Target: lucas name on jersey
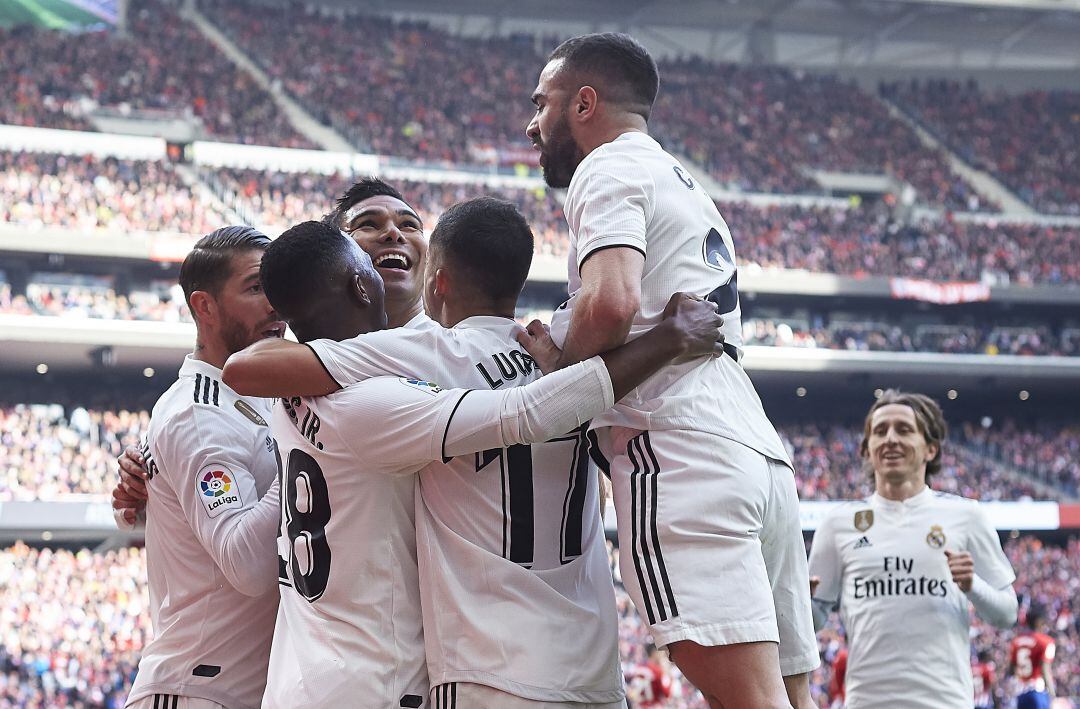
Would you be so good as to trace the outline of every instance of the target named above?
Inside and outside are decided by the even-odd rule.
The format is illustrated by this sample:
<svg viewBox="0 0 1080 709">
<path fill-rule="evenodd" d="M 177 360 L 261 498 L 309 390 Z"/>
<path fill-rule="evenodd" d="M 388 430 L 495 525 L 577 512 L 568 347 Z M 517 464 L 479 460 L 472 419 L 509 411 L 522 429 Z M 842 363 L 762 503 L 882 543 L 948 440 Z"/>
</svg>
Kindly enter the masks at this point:
<svg viewBox="0 0 1080 709">
<path fill-rule="evenodd" d="M 519 376 L 529 377 L 537 368 L 535 360 L 528 354 L 518 349 L 513 349 L 507 352 L 492 353 L 490 357 L 494 364 L 483 361 L 478 362 L 474 365 L 491 389 L 497 389 L 507 382 L 515 380 Z"/>
</svg>

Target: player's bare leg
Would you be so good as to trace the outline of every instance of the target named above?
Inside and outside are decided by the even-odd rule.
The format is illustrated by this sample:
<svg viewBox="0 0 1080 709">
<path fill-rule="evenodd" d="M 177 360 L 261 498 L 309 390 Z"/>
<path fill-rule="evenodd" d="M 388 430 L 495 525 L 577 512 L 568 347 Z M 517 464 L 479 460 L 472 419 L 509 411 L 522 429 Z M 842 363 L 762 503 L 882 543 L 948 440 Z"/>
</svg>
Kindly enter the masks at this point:
<svg viewBox="0 0 1080 709">
<path fill-rule="evenodd" d="M 809 678 L 809 672 L 788 676 L 784 676 L 783 680 L 789 701 L 794 709 L 818 709 L 810 693 Z"/>
<path fill-rule="evenodd" d="M 791 705 L 781 675 L 777 643 L 757 642 L 717 646 L 703 646 L 687 639 L 667 645 L 670 656 L 686 678 L 704 695 L 712 709 L 790 709 Z"/>
</svg>

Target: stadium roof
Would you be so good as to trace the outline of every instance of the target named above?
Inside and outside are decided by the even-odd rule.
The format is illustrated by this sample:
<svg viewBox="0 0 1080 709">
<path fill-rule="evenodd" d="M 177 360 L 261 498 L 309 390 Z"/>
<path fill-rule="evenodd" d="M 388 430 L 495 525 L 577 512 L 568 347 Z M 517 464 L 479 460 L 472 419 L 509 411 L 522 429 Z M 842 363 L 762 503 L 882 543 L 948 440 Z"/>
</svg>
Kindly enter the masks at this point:
<svg viewBox="0 0 1080 709">
<path fill-rule="evenodd" d="M 692 52 L 717 60 L 846 67 L 852 66 L 1071 69 L 1080 68 L 1080 0 L 588 0 L 535 0 L 526 3 L 492 0 L 376 0 L 362 4 L 364 11 L 403 16 L 424 16 L 464 34 L 502 34 L 516 31 L 560 35 L 609 29 L 634 31 L 655 51 L 677 54 Z M 322 7 L 360 9 L 355 0 L 314 0 Z"/>
</svg>

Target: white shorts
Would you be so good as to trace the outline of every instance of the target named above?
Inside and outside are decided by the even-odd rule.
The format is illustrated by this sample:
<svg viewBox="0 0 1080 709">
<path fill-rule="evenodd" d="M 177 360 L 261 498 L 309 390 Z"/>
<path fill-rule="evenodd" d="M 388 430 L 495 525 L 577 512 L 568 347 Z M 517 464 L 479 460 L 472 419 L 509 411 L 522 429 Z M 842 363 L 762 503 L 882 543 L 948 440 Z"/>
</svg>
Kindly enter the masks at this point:
<svg viewBox="0 0 1080 709">
<path fill-rule="evenodd" d="M 806 553 L 799 518 L 797 492 L 792 468 L 730 439 L 699 431 L 675 430 L 644 431 L 614 427 L 596 430 L 599 449 L 609 465 L 617 518 L 621 578 L 642 619 L 647 622 L 658 648 L 683 639 L 709 646 L 765 641 L 778 643 L 783 676 L 808 672 L 820 664 L 813 626 Z"/>
<path fill-rule="evenodd" d="M 203 698 L 164 694 L 152 694 L 127 703 L 125 709 L 226 709 L 223 705 Z"/>
<path fill-rule="evenodd" d="M 550 702 L 523 698 L 486 685 L 461 682 L 453 682 L 432 687 L 430 709 L 627 709 L 625 700 L 613 703 L 602 703 Z"/>
</svg>

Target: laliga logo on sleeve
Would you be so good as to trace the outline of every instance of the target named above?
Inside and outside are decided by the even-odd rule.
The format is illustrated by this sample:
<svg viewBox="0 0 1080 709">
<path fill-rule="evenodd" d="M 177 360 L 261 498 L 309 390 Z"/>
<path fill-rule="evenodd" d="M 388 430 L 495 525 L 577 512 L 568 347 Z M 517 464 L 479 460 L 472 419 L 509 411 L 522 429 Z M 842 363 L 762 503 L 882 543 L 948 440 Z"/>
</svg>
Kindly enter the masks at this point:
<svg viewBox="0 0 1080 709">
<path fill-rule="evenodd" d="M 224 466 L 220 464 L 211 464 L 201 468 L 196 477 L 196 489 L 200 494 L 208 516 L 214 518 L 227 509 L 235 509 L 243 506 L 238 487 L 234 482 L 234 475 Z"/>
</svg>

